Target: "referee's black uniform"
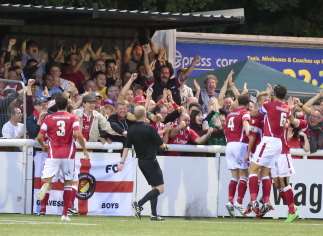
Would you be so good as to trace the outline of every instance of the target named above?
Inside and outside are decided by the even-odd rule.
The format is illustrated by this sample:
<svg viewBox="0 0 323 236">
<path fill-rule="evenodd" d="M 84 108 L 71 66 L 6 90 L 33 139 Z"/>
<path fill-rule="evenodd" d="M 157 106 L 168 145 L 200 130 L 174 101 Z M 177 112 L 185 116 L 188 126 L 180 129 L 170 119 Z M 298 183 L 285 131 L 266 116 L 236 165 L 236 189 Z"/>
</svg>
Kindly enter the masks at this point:
<svg viewBox="0 0 323 236">
<path fill-rule="evenodd" d="M 151 214 L 152 212 L 151 220 L 163 220 L 163 218 L 157 215 L 157 207 L 158 197 L 160 193 L 156 187 L 164 184 L 163 175 L 160 167 L 156 158 L 156 155 L 159 149 L 163 142 L 155 129 L 149 125 L 143 122 L 137 122 L 128 129 L 127 140 L 127 148 L 132 148 L 133 145 L 138 159 L 138 165 L 141 171 L 145 177 L 149 185 L 153 186 L 153 189 L 147 193 L 144 197 L 137 202 L 133 202 L 133 207 L 136 212 L 136 216 L 140 217 L 143 205 L 149 200 L 151 204 Z"/>
<path fill-rule="evenodd" d="M 160 146 L 164 143 L 155 129 L 149 125 L 143 122 L 137 122 L 129 128 L 127 136 L 127 147 L 130 148 L 134 147 L 136 154 L 137 159 L 138 157 L 138 163 L 139 167 L 146 179 L 149 185 L 154 186 L 152 187 L 158 186 L 164 184 L 162 171 L 157 161 L 156 156 Z"/>
</svg>

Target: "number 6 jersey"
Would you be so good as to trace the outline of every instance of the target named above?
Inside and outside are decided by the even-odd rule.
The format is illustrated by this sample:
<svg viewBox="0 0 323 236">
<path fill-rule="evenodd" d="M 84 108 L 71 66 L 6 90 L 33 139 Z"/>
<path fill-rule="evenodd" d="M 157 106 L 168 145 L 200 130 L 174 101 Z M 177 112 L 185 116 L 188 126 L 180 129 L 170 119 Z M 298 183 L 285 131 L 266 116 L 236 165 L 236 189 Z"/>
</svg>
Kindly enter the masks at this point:
<svg viewBox="0 0 323 236">
<path fill-rule="evenodd" d="M 290 117 L 291 116 L 291 112 L 287 103 L 279 100 L 274 100 L 272 101 L 266 101 L 263 105 L 261 109 L 261 112 L 265 114 L 264 121 L 264 136 L 280 138 L 284 135 L 283 134 L 284 130 L 288 124 L 287 121 Z"/>
<path fill-rule="evenodd" d="M 72 159 L 74 158 L 76 149 L 73 136 L 73 132 L 80 129 L 78 118 L 74 115 L 64 111 L 60 111 L 49 115 L 45 118 L 41 126 L 40 131 L 42 134 L 48 137 L 49 153 L 49 158 L 61 158 Z"/>
<path fill-rule="evenodd" d="M 243 121 L 248 120 L 246 121 L 250 121 L 250 115 L 247 109 L 243 107 L 238 107 L 230 112 L 227 116 L 226 119 L 225 126 L 224 130 L 227 141 L 228 142 L 240 142 L 247 143 L 248 139 L 243 129 Z"/>
</svg>

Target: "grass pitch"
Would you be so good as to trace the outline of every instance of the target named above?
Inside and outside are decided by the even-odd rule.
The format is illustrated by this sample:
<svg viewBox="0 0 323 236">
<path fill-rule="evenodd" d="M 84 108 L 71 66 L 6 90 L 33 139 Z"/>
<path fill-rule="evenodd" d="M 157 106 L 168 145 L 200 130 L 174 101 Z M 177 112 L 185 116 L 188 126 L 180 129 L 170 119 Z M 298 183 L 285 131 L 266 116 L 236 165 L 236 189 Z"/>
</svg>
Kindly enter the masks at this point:
<svg viewBox="0 0 323 236">
<path fill-rule="evenodd" d="M 210 235 L 223 236 L 316 236 L 323 236 L 323 221 L 319 220 L 299 220 L 295 223 L 289 224 L 284 223 L 283 220 L 257 219 L 246 219 L 238 218 L 234 219 L 224 218 L 192 219 L 188 220 L 183 218 L 168 218 L 163 222 L 152 222 L 149 218 L 145 217 L 141 220 L 131 217 L 95 217 L 85 216 L 73 217 L 71 222 L 67 223 L 61 223 L 59 216 L 37 216 L 9 214 L 0 214 L 0 236 L 49 236 L 53 235 L 58 236 L 64 235 L 71 236 L 102 236 L 100 235 L 109 236 L 119 235 L 126 236 L 130 235 L 133 236 L 137 235 L 144 236 L 157 236 L 161 235 L 170 236 Z"/>
</svg>

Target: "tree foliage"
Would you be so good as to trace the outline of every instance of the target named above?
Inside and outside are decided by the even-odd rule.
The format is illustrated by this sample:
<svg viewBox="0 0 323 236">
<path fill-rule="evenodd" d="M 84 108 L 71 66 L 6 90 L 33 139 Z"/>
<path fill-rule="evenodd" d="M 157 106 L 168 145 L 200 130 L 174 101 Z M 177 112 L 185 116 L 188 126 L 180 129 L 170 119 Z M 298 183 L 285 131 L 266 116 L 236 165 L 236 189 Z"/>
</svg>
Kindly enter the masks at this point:
<svg viewBox="0 0 323 236">
<path fill-rule="evenodd" d="M 32 4 L 50 5 L 83 6 L 92 7 L 95 1 L 100 8 L 107 8 L 130 9 L 178 12 L 186 12 L 205 11 L 236 8 L 244 7 L 245 11 L 246 23 L 242 25 L 224 26 L 215 26 L 207 29 L 208 32 L 215 32 L 253 34 L 275 35 L 298 36 L 304 36 L 323 37 L 323 5 L 321 0 L 239 0 L 93 0 L 33 0 L 29 1 L 10 1 L 11 3 Z M 0 2 L 10 2 L 1 0 Z"/>
</svg>

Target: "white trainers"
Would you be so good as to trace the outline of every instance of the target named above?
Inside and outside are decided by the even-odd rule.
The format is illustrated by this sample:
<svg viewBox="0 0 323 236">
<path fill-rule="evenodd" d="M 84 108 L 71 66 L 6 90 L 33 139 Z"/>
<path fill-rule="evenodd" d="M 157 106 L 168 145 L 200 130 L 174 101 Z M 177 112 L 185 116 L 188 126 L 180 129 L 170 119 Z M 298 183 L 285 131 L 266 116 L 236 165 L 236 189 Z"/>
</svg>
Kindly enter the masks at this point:
<svg viewBox="0 0 323 236">
<path fill-rule="evenodd" d="M 38 193 L 38 197 L 37 195 L 38 200 L 40 200 L 40 201 L 44 199 L 45 196 L 48 191 L 49 187 L 49 183 L 44 183 Z"/>
<path fill-rule="evenodd" d="M 61 221 L 66 222 L 70 222 L 71 221 L 70 217 L 66 215 L 67 216 L 63 215 L 61 217 Z"/>
<path fill-rule="evenodd" d="M 241 215 L 244 215 L 244 211 L 245 211 L 241 203 L 240 205 L 238 202 L 235 202 L 234 207 L 237 211 L 238 210 Z"/>
<path fill-rule="evenodd" d="M 230 202 L 228 202 L 225 206 L 228 211 L 229 215 L 232 217 L 236 216 L 235 215 L 234 210 L 234 205 Z"/>
</svg>

